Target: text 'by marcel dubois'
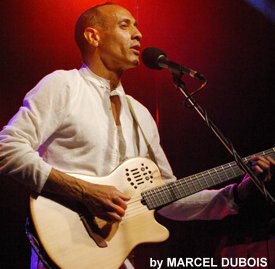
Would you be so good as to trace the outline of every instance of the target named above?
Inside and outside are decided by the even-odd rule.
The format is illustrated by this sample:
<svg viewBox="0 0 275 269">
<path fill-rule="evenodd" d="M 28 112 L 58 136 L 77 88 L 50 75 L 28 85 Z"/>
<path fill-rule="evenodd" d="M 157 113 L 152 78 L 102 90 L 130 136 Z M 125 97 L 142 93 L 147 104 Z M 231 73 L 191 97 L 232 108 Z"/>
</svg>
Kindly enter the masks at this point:
<svg viewBox="0 0 275 269">
<path fill-rule="evenodd" d="M 240 268 L 245 267 L 254 268 L 252 267 L 259 268 L 266 268 L 268 264 L 267 258 L 263 257 L 264 258 L 246 258 L 242 257 L 234 258 L 226 258 L 224 257 L 220 259 L 219 263 L 215 262 L 213 258 L 204 257 L 202 258 L 199 257 L 195 258 L 188 257 L 184 258 L 169 257 L 165 259 L 156 259 L 150 258 L 150 268 L 154 268 L 158 269 L 165 268 L 203 268 Z"/>
</svg>

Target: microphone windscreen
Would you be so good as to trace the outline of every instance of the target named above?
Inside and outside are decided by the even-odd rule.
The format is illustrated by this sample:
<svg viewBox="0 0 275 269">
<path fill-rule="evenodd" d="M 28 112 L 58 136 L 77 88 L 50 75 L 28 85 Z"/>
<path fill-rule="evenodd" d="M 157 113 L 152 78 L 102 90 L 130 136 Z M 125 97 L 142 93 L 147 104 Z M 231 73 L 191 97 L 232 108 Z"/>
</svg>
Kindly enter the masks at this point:
<svg viewBox="0 0 275 269">
<path fill-rule="evenodd" d="M 147 47 L 149 48 L 144 49 L 142 53 L 142 60 L 145 65 L 149 68 L 154 69 L 162 69 L 158 64 L 158 63 L 160 56 L 165 56 L 166 58 L 166 54 L 160 49 L 151 47 Z"/>
</svg>

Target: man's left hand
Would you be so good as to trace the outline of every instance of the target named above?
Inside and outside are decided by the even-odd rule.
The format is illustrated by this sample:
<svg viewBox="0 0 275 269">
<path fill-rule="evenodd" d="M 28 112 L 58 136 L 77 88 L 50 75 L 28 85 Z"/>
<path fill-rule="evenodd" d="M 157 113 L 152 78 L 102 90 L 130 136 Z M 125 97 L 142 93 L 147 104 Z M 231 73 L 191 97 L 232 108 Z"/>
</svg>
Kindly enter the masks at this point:
<svg viewBox="0 0 275 269">
<path fill-rule="evenodd" d="M 259 176 L 262 181 L 266 182 L 270 182 L 273 178 L 273 174 L 275 167 L 275 160 L 269 156 L 255 156 L 250 159 L 250 161 L 251 169 L 254 171 L 255 175 Z M 244 202 L 250 198 L 256 190 L 257 191 L 258 191 L 254 183 L 253 183 L 248 175 L 245 175 L 245 176 L 242 181 L 238 186 L 238 199 L 240 202 Z"/>
</svg>

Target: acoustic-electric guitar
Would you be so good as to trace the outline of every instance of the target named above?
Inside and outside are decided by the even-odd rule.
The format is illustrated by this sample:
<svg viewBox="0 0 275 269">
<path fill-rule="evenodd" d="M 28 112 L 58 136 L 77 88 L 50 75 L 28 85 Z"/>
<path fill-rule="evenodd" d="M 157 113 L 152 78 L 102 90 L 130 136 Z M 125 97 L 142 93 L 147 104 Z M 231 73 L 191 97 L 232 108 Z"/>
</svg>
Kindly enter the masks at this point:
<svg viewBox="0 0 275 269">
<path fill-rule="evenodd" d="M 125 215 L 120 223 L 110 223 L 88 214 L 82 206 L 67 201 L 63 201 L 50 197 L 39 196 L 30 198 L 30 209 L 32 221 L 39 240 L 48 256 L 57 267 L 64 269 L 90 269 L 94 268 L 109 269 L 118 269 L 132 250 L 139 244 L 149 242 L 161 242 L 167 239 L 169 235 L 168 230 L 154 219 L 154 210 L 172 202 L 200 191 L 220 184 L 242 175 L 243 171 L 233 162 L 166 184 L 162 181 L 159 169 L 154 162 L 149 159 L 141 157 L 126 160 L 110 174 L 104 177 L 94 177 L 77 174 L 70 174 L 74 177 L 94 183 L 115 186 L 122 192 L 131 196 Z M 275 147 L 257 154 L 261 155 L 275 156 Z M 252 156 L 243 159 L 247 162 Z"/>
</svg>

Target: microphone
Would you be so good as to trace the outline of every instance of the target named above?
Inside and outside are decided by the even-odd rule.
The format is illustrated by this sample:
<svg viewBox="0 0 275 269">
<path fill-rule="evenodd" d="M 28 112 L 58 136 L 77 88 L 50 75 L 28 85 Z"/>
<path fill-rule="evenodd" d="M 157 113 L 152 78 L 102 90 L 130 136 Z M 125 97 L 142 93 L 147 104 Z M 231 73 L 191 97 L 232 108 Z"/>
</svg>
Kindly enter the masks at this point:
<svg viewBox="0 0 275 269">
<path fill-rule="evenodd" d="M 144 49 L 142 53 L 142 60 L 143 62 L 148 68 L 160 70 L 160 69 L 165 68 L 169 69 L 173 74 L 180 75 L 186 74 L 193 78 L 194 78 L 205 81 L 206 80 L 204 76 L 199 73 L 199 72 L 187 67 L 171 61 L 167 58 L 165 53 L 160 49 L 151 47 L 147 47 L 149 48 Z"/>
</svg>

